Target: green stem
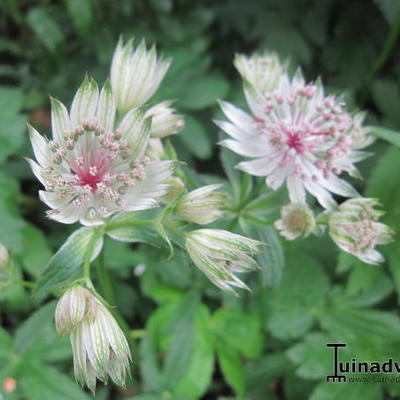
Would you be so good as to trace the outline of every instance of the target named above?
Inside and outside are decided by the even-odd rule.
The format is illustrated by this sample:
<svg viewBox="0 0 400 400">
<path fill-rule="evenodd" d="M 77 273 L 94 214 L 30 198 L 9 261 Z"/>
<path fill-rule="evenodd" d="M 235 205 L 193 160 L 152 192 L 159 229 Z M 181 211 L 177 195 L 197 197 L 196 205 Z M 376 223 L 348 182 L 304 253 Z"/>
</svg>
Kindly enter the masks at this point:
<svg viewBox="0 0 400 400">
<path fill-rule="evenodd" d="M 114 306 L 115 304 L 115 299 L 113 290 L 110 279 L 109 278 L 108 272 L 105 267 L 104 264 L 104 252 L 102 252 L 99 256 L 99 258 L 96 267 L 97 276 L 103 293 L 102 293 L 106 301 L 109 305 Z"/>
<path fill-rule="evenodd" d="M 387 35 L 381 52 L 378 58 L 377 58 L 370 71 L 363 86 L 361 94 L 361 100 L 365 101 L 366 96 L 372 81 L 375 77 L 382 69 L 385 65 L 389 59 L 396 44 L 398 37 L 400 33 L 400 10 Z"/>
<path fill-rule="evenodd" d="M 99 236 L 103 234 L 103 228 L 99 228 L 101 229 L 96 230 L 90 240 L 87 247 L 84 259 L 83 268 L 83 278 L 89 280 L 90 280 L 90 274 L 91 260 L 93 253 L 94 248 Z"/>
</svg>

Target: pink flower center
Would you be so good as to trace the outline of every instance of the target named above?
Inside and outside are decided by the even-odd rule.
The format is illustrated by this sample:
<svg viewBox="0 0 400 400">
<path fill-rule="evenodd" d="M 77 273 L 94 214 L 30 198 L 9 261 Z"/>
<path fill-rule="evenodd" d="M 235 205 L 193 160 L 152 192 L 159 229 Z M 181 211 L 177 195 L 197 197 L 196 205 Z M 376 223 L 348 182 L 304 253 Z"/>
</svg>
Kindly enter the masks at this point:
<svg viewBox="0 0 400 400">
<path fill-rule="evenodd" d="M 79 157 L 71 162 L 71 168 L 76 174 L 79 179 L 80 180 L 76 183 L 80 186 L 84 186 L 89 185 L 93 193 L 96 192 L 99 183 L 106 183 L 104 178 L 106 174 L 109 169 L 112 162 L 112 157 L 110 157 L 110 153 L 102 151 L 97 151 L 89 155 L 89 157 Z"/>
<path fill-rule="evenodd" d="M 287 135 L 287 139 L 286 144 L 291 148 L 295 149 L 296 152 L 301 154 L 304 152 L 305 148 L 304 144 L 298 134 L 292 132 L 288 132 Z"/>
</svg>

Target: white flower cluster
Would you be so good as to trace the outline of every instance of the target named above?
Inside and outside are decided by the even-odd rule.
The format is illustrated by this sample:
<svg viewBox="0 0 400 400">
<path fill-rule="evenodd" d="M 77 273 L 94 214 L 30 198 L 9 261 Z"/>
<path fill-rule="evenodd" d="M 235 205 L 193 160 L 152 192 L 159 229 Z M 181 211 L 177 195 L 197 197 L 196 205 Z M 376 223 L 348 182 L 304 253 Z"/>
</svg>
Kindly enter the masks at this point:
<svg viewBox="0 0 400 400">
<path fill-rule="evenodd" d="M 343 244 L 344 236 L 349 238 L 350 228 L 338 238 L 338 230 L 344 229 L 344 225 L 337 226 L 337 220 L 346 207 L 338 206 L 332 194 L 350 198 L 359 197 L 357 191 L 346 181 L 340 177 L 344 172 L 354 177 L 361 176 L 354 165 L 369 154 L 361 150 L 373 142 L 373 138 L 362 124 L 364 117 L 363 113 L 349 113 L 344 102 L 333 95 L 326 95 L 321 82 L 307 83 L 299 69 L 292 78 L 288 73 L 286 64 L 281 63 L 273 52 L 248 56 L 236 55 L 235 65 L 243 79 L 245 96 L 250 110 L 250 114 L 227 102 L 220 102 L 221 108 L 228 120 L 215 122 L 229 137 L 220 143 L 240 155 L 251 159 L 238 163 L 238 168 L 252 175 L 265 178 L 266 185 L 275 190 L 286 185 L 291 203 L 281 209 L 281 218 L 274 224 L 280 233 L 289 240 L 308 235 L 316 229 L 317 224 L 312 211 L 307 204 L 306 193 L 312 194 L 329 215 L 333 212 L 330 232 L 333 239 L 342 249 L 355 255 L 364 261 L 372 263 L 382 261 L 381 257 L 371 253 L 376 244 L 381 244 L 383 239 L 380 233 L 367 235 L 368 246 L 358 245 L 351 246 Z M 360 226 L 370 226 L 370 219 L 361 219 L 360 213 L 358 219 L 359 229 L 352 229 L 352 240 L 358 242 L 361 232 L 368 232 Z M 358 201 L 368 203 L 371 199 L 358 199 Z M 389 230 L 385 229 L 385 241 Z"/>
</svg>

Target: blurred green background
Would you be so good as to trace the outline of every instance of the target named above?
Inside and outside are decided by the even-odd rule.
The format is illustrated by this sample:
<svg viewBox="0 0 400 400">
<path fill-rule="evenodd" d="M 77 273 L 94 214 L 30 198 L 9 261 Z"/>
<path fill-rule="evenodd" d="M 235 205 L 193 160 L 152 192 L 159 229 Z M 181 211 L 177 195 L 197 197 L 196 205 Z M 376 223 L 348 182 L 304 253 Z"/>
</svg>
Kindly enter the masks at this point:
<svg viewBox="0 0 400 400">
<path fill-rule="evenodd" d="M 107 77 L 112 55 L 119 36 L 143 38 L 174 61 L 154 100 L 176 99 L 175 106 L 187 119 L 184 131 L 172 139 L 180 159 L 185 160 L 201 182 L 226 179 L 217 145 L 219 132 L 211 119 L 220 116 L 215 99 L 226 99 L 244 107 L 241 83 L 232 63 L 234 54 L 266 49 L 275 51 L 294 66 L 300 65 L 309 81 L 321 76 L 328 91 L 341 94 L 352 109 L 366 109 L 368 124 L 400 131 L 400 0 L 247 0 L 202 1 L 198 0 L 93 0 L 35 1 L 1 0 L 0 7 L 0 240 L 11 252 L 16 277 L 34 280 L 73 227 L 53 223 L 45 218 L 45 208 L 36 195 L 41 186 L 34 178 L 23 157 L 31 155 L 26 126 L 27 120 L 40 131 L 49 134 L 49 93 L 69 105 L 86 72 L 102 83 Z M 166 263 L 167 254 L 107 241 L 104 258 L 111 271 L 116 292 L 116 303 L 133 329 L 132 336 L 139 347 L 134 357 L 134 378 L 125 392 L 112 387 L 100 387 L 96 398 L 149 400 L 228 399 L 269 400 L 400 399 L 400 384 L 328 385 L 323 382 L 331 357 L 324 347 L 329 340 L 349 341 L 358 358 L 377 359 L 385 356 L 400 357 L 400 323 L 397 313 L 400 288 L 400 250 L 395 243 L 384 250 L 388 263 L 381 267 L 371 267 L 341 253 L 326 239 L 312 238 L 292 244 L 283 243 L 269 230 L 265 230 L 267 241 L 275 241 L 273 253 L 266 257 L 260 288 L 235 300 L 220 293 L 187 264 L 185 256 L 179 253 Z M 90 398 L 72 381 L 70 348 L 67 341 L 59 339 L 52 326 L 54 303 L 32 298 L 28 289 L 14 283 L 0 292 L 0 399 L 59 400 Z M 361 193 L 380 198 L 387 212 L 385 221 L 397 232 L 400 227 L 400 153 L 391 145 L 378 140 L 370 150 L 376 154 L 360 165 L 364 180 L 355 182 Z M 8 376 L 17 379 L 17 389 L 8 393 L 3 382 Z M 202 300 L 194 299 L 189 290 L 195 281 L 201 288 Z M 145 264 L 147 269 L 139 277 L 133 276 L 133 267 Z"/>
</svg>

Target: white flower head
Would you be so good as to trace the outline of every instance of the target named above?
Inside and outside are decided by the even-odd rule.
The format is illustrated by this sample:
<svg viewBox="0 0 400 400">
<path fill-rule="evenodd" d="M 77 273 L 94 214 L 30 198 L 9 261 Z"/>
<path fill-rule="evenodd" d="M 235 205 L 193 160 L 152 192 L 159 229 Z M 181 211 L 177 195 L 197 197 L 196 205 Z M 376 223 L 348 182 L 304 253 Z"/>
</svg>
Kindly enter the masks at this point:
<svg viewBox="0 0 400 400">
<path fill-rule="evenodd" d="M 210 223 L 220 218 L 222 214 L 221 208 L 224 206 L 225 194 L 216 191 L 222 186 L 218 184 L 214 184 L 201 187 L 186 194 L 181 198 L 177 207 L 177 212 L 186 220 L 202 225 Z"/>
<path fill-rule="evenodd" d="M 281 235 L 285 237 L 289 240 L 293 240 L 301 236 L 307 237 L 316 227 L 316 224 L 314 216 L 312 211 L 307 204 L 289 204 L 282 207 L 281 210 L 281 218 L 275 222 L 274 226 L 279 230 Z"/>
<path fill-rule="evenodd" d="M 235 293 L 233 287 L 249 289 L 247 285 L 235 276 L 235 273 L 245 272 L 258 269 L 258 265 L 251 255 L 259 253 L 258 246 L 263 243 L 223 230 L 213 229 L 201 229 L 190 232 L 187 236 L 186 241 L 186 248 L 193 262 L 215 285 L 224 290 Z"/>
<path fill-rule="evenodd" d="M 53 140 L 48 141 L 37 132 L 34 128 L 30 127 L 30 137 L 37 162 L 28 160 L 34 173 L 46 188 L 39 192 L 40 197 L 52 210 L 48 212 L 48 216 L 56 221 L 69 224 L 79 220 L 83 225 L 101 225 L 105 218 L 117 212 L 141 210 L 157 206 L 156 199 L 164 195 L 168 190 L 168 186 L 165 182 L 170 178 L 174 168 L 174 161 L 154 161 L 144 155 L 149 139 L 151 122 L 140 109 L 132 109 L 127 113 L 119 124 L 115 127 L 115 104 L 110 85 L 106 83 L 99 94 L 96 82 L 86 77 L 74 98 L 69 114 L 63 104 L 56 99 L 52 99 L 52 126 Z"/>
<path fill-rule="evenodd" d="M 241 54 L 235 54 L 234 64 L 243 79 L 247 81 L 252 87 L 262 92 L 269 92 L 275 90 L 281 75 L 287 71 L 287 65 L 280 62 L 278 55 L 272 52 L 266 52 L 260 53 L 254 53 L 251 57 Z"/>
<path fill-rule="evenodd" d="M 329 233 L 333 241 L 344 251 L 354 255 L 364 262 L 370 264 L 376 264 L 384 261 L 383 257 L 375 248 L 376 246 L 389 243 L 392 239 L 393 233 L 389 227 L 377 221 L 385 212 L 373 208 L 379 205 L 377 199 L 367 198 L 354 198 L 346 201 L 339 206 L 339 210 L 331 214 L 329 221 Z"/>
<path fill-rule="evenodd" d="M 306 84 L 299 70 L 291 80 L 286 73 L 281 75 L 276 89 L 271 92 L 260 93 L 249 87 L 254 94 L 255 101 L 249 103 L 253 116 L 226 102 L 221 102 L 222 109 L 229 121 L 216 121 L 217 125 L 231 137 L 220 143 L 236 153 L 255 160 L 240 162 L 237 167 L 252 175 L 266 177 L 266 184 L 275 190 L 286 184 L 291 202 L 304 205 L 307 191 L 312 194 L 324 208 L 333 209 L 336 205 L 330 193 L 352 198 L 358 194 L 349 183 L 337 177 L 343 172 L 356 176 L 357 172 L 354 163 L 364 158 L 367 154 L 358 150 L 368 144 L 367 132 L 360 127 L 360 116 L 353 117 L 345 109 L 343 103 L 333 96 L 325 96 L 321 82 Z"/>
<path fill-rule="evenodd" d="M 117 110 L 123 114 L 132 108 L 141 106 L 149 100 L 157 90 L 169 67 L 170 63 L 169 59 L 158 58 L 155 46 L 153 46 L 148 50 L 143 39 L 136 48 L 133 44 L 133 38 L 124 45 L 121 38 L 114 53 L 111 68 L 111 84 L 115 94 Z"/>
<path fill-rule="evenodd" d="M 175 109 L 171 107 L 172 101 L 168 100 L 157 104 L 147 110 L 144 117 L 151 117 L 152 120 L 150 132 L 152 138 L 162 138 L 179 133 L 183 129 L 184 125 L 184 120 L 182 115 L 175 114 Z"/>
<path fill-rule="evenodd" d="M 126 338 L 114 318 L 102 302 L 87 289 L 78 286 L 68 290 L 59 301 L 56 311 L 56 319 L 57 329 L 63 334 L 70 333 L 70 337 L 73 351 L 75 377 L 79 384 L 88 386 L 94 394 L 97 378 L 106 384 L 109 376 L 117 385 L 124 386 L 127 370 L 129 373 L 129 366 L 131 359 L 131 354 Z"/>
</svg>

